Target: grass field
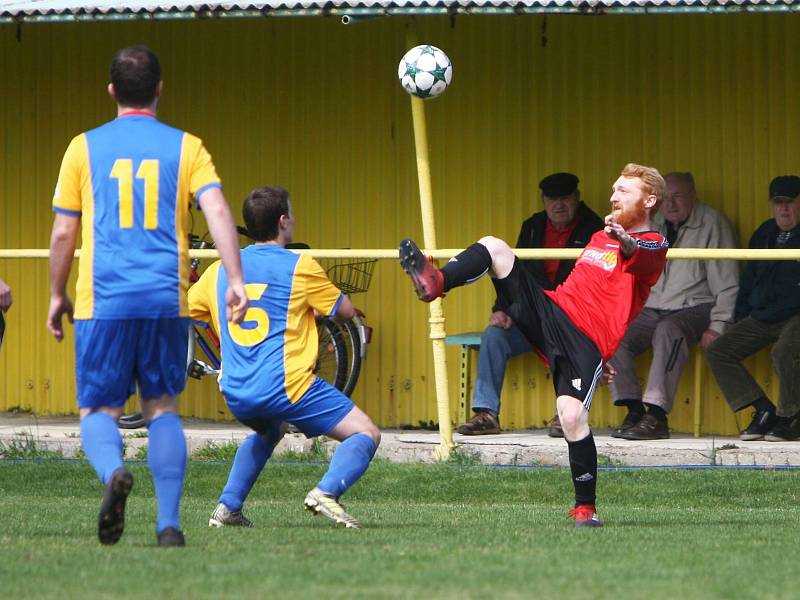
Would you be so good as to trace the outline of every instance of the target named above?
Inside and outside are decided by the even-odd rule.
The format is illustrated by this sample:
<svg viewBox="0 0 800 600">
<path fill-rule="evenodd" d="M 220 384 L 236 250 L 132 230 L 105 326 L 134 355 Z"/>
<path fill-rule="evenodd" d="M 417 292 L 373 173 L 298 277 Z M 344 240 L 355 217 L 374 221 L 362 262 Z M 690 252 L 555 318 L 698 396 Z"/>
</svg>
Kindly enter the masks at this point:
<svg viewBox="0 0 800 600">
<path fill-rule="evenodd" d="M 572 491 L 567 471 L 376 463 L 345 500 L 349 510 L 367 525 L 361 531 L 334 529 L 322 517 L 313 517 L 301 509 L 302 499 L 326 468 L 322 463 L 270 463 L 254 491 L 244 513 L 256 522 L 255 529 L 209 529 L 206 524 L 229 468 L 224 462 L 190 462 L 182 513 L 188 547 L 181 549 L 155 548 L 153 488 L 145 464 L 132 463 L 136 485 L 128 504 L 126 532 L 118 545 L 104 548 L 96 541 L 96 515 L 102 488 L 86 463 L 78 461 L 0 461 L 0 598 L 180 597 L 185 598 L 491 598 L 799 598 L 800 471 L 603 471 L 600 478 L 600 513 L 607 521 L 604 529 L 576 530 L 566 518 Z"/>
</svg>

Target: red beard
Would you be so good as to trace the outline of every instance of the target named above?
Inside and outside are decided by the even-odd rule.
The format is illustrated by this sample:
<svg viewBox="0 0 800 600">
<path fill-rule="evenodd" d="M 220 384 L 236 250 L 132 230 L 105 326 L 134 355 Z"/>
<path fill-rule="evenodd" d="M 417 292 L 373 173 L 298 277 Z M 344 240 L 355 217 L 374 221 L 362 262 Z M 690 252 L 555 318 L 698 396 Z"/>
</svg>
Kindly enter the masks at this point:
<svg viewBox="0 0 800 600">
<path fill-rule="evenodd" d="M 646 225 L 649 221 L 649 214 L 647 209 L 644 204 L 644 199 L 635 206 L 627 210 L 618 213 L 614 215 L 614 221 L 627 231 L 632 228 Z"/>
</svg>

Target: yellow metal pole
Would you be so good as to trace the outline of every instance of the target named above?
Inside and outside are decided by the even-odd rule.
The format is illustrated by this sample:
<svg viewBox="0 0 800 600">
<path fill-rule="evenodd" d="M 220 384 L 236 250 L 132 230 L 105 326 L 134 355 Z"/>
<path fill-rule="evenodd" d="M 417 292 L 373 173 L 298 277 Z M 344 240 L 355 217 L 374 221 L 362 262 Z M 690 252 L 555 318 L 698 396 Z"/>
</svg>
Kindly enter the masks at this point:
<svg viewBox="0 0 800 600">
<path fill-rule="evenodd" d="M 695 349 L 694 382 L 694 411 L 693 434 L 695 438 L 699 438 L 701 434 L 702 416 L 702 399 L 701 395 L 702 391 L 702 361 L 703 353 L 700 347 L 696 345 Z"/>
<path fill-rule="evenodd" d="M 436 451 L 437 457 L 442 460 L 447 459 L 454 446 L 450 418 L 449 387 L 447 371 L 445 344 L 445 319 L 441 299 L 437 299 L 429 304 L 429 336 L 432 342 L 434 365 L 434 374 L 440 437 L 440 443 Z M 419 186 L 424 245 L 426 250 L 437 249 L 430 171 L 424 101 L 416 96 L 411 96 L 411 103 Z M 407 39 L 409 47 L 415 45 L 412 24 L 407 29 Z"/>
<path fill-rule="evenodd" d="M 673 248 L 667 252 L 667 260 L 736 260 L 740 261 L 767 260 L 800 260 L 800 249 L 739 249 Z M 392 249 L 331 249 L 293 250 L 300 254 L 308 254 L 316 258 L 358 258 L 397 259 L 397 248 Z M 512 249 L 518 257 L 525 260 L 530 259 L 538 260 L 549 259 L 576 259 L 582 250 L 578 249 Z M 49 249 L 0 249 L 0 259 L 44 259 L 49 257 Z M 434 249 L 429 247 L 427 254 L 436 259 L 450 259 L 464 249 Z M 217 250 L 190 250 L 189 255 L 194 258 L 218 258 Z M 76 258 L 80 256 L 80 248 L 74 252 Z"/>
</svg>

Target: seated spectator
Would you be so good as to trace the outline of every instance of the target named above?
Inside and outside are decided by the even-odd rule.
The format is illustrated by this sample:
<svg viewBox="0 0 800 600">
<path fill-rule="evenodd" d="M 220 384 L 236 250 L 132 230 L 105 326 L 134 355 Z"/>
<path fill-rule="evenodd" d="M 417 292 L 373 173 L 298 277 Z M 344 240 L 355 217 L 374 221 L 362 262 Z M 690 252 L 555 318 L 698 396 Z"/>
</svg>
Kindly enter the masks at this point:
<svg viewBox="0 0 800 600">
<path fill-rule="evenodd" d="M 669 438 L 668 415 L 672 408 L 682 371 L 688 359 L 690 346 L 699 343 L 704 349 L 732 323 L 738 287 L 738 264 L 730 260 L 670 260 L 653 289 L 642 312 L 632 323 L 610 363 L 617 373 L 610 387 L 614 404 L 628 407 L 628 414 L 611 436 L 631 440 L 650 440 Z M 736 246 L 736 236 L 728 220 L 716 210 L 698 201 L 692 175 L 688 173 L 670 173 L 665 176 L 666 186 L 665 198 L 654 221 L 672 247 L 709 248 L 731 248 Z M 652 346 L 653 355 L 648 374 L 644 395 L 635 372 L 634 358 Z"/>
<path fill-rule="evenodd" d="M 0 311 L 7 312 L 11 306 L 13 302 L 11 288 L 0 278 Z"/>
<path fill-rule="evenodd" d="M 0 345 L 1 347 L 5 329 L 5 321 L 3 315 L 11 306 L 13 302 L 11 288 L 0 278 Z"/>
<path fill-rule="evenodd" d="M 516 248 L 583 248 L 594 233 L 604 227 L 602 219 L 581 201 L 578 186 L 579 178 L 571 173 L 554 173 L 541 180 L 539 186 L 545 211 L 535 213 L 522 224 Z M 507 361 L 512 357 L 532 351 L 532 347 L 508 315 L 495 305 L 487 327 L 482 336 L 478 364 L 478 373 L 473 396 L 473 410 L 475 414 L 469 421 L 458 428 L 457 432 L 466 435 L 500 434 L 499 418 L 500 398 Z M 574 266 L 575 260 L 523 260 L 524 265 L 544 289 L 551 290 L 564 281 Z M 556 414 L 550 424 L 557 426 L 558 435 L 562 435 Z"/>
<path fill-rule="evenodd" d="M 728 404 L 735 412 L 751 405 L 755 410 L 751 422 L 740 434 L 742 440 L 790 441 L 800 439 L 800 262 L 793 260 L 748 261 L 742 274 L 736 306 L 736 322 L 707 349 L 707 360 Z M 749 248 L 800 249 L 800 176 L 778 176 L 769 185 L 769 195 L 773 218 L 763 222 L 750 238 Z M 741 362 L 771 344 L 771 360 L 779 379 L 779 401 L 777 409 Z"/>
</svg>

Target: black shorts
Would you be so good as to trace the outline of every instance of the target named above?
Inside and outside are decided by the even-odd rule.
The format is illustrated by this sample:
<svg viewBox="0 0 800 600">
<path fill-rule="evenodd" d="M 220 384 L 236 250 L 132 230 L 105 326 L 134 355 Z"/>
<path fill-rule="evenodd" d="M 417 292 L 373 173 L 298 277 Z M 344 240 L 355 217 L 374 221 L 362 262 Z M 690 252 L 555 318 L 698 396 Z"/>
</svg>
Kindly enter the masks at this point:
<svg viewBox="0 0 800 600">
<path fill-rule="evenodd" d="M 548 297 L 533 276 L 522 264 L 519 259 L 515 259 L 512 270 L 505 279 L 492 279 L 498 295 L 498 303 L 512 319 L 532 345 L 544 355 L 550 364 L 556 396 L 566 395 L 579 399 L 587 410 L 591 407 L 592 398 L 602 371 L 602 356 L 594 343 L 576 326 L 562 309 Z"/>
</svg>

